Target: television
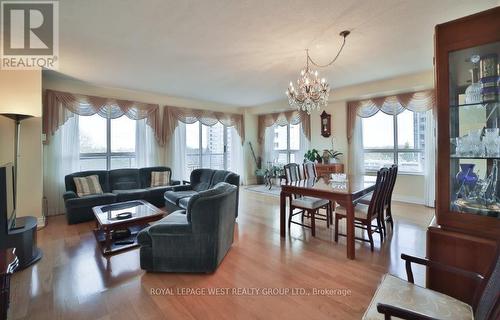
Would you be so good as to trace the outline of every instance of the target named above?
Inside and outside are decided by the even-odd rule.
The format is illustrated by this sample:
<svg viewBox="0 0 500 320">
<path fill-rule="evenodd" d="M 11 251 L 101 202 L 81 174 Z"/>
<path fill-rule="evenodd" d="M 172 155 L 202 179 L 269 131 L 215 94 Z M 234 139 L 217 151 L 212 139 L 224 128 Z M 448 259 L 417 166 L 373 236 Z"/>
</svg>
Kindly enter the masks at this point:
<svg viewBox="0 0 500 320">
<path fill-rule="evenodd" d="M 8 232 L 13 226 L 15 222 L 16 217 L 15 198 L 15 181 L 14 177 L 15 173 L 13 164 L 9 163 L 10 164 L 0 165 L 0 222 L 1 220 L 0 227 L 5 228 L 3 232 Z"/>
</svg>

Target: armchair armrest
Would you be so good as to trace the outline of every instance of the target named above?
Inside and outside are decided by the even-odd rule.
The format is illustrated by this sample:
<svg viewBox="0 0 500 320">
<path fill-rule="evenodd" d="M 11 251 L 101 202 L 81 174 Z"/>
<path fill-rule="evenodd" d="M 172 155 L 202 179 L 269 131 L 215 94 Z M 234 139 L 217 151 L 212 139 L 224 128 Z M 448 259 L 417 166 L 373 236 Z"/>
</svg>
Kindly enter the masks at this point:
<svg viewBox="0 0 500 320">
<path fill-rule="evenodd" d="M 170 190 L 175 192 L 182 191 L 188 191 L 193 190 L 191 185 L 179 185 L 175 186 L 172 186 Z"/>
<path fill-rule="evenodd" d="M 403 319 L 412 320 L 438 320 L 438 319 L 413 311 L 407 309 L 401 308 L 394 306 L 381 303 L 377 303 L 377 312 L 384 314 L 385 320 L 389 320 L 392 316 Z"/>
<path fill-rule="evenodd" d="M 174 234 L 178 235 L 181 234 L 190 234 L 192 230 L 191 223 L 187 220 L 187 216 L 184 210 L 181 210 L 174 212 L 161 220 L 150 226 L 148 231 L 151 237 L 166 236 Z"/>
<path fill-rule="evenodd" d="M 65 202 L 66 201 L 70 199 L 78 198 L 78 195 L 73 191 L 67 191 L 63 194 L 63 198 Z"/>
<path fill-rule="evenodd" d="M 476 282 L 476 285 L 483 281 L 484 277 L 477 273 L 465 270 L 434 261 L 422 258 L 411 256 L 405 254 L 401 254 L 401 258 L 405 261 L 405 265 L 407 274 L 408 282 L 414 283 L 414 279 L 412 270 L 411 263 L 414 263 L 426 266 L 426 267 L 438 269 L 442 271 L 453 273 L 461 276 L 466 277 Z"/>
</svg>

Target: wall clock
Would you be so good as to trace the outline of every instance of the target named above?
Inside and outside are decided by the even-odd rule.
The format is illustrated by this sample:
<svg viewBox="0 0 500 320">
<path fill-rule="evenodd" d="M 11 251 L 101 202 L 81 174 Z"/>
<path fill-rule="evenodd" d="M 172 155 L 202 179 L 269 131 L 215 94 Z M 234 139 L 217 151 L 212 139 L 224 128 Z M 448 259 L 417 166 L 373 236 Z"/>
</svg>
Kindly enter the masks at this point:
<svg viewBox="0 0 500 320">
<path fill-rule="evenodd" d="M 330 137 L 331 133 L 331 115 L 326 113 L 324 110 L 320 116 L 321 118 L 321 135 L 324 137 Z"/>
</svg>

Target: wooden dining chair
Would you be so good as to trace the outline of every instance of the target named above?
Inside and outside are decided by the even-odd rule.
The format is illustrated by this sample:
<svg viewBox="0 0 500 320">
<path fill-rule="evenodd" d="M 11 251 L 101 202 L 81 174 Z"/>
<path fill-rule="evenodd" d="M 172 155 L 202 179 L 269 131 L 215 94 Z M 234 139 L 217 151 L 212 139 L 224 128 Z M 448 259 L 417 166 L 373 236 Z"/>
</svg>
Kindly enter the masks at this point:
<svg viewBox="0 0 500 320">
<path fill-rule="evenodd" d="M 381 243 L 383 240 L 383 233 L 380 219 L 379 218 L 379 214 L 382 210 L 384 204 L 386 188 L 388 188 L 389 178 L 389 168 L 383 168 L 378 171 L 375 185 L 375 189 L 371 198 L 369 205 L 367 205 L 360 203 L 355 206 L 355 212 L 354 223 L 356 227 L 367 231 L 368 239 L 357 237 L 355 239 L 370 243 L 371 251 L 374 251 L 373 233 L 379 233 Z M 346 218 L 346 211 L 344 207 L 338 206 L 335 211 L 335 242 L 338 242 L 338 236 L 347 236 L 344 234 L 339 233 L 339 220 Z M 374 226 L 372 223 L 374 219 L 378 225 Z"/>
<path fill-rule="evenodd" d="M 390 173 L 389 182 L 385 191 L 384 201 L 384 205 L 381 212 L 379 214 L 380 221 L 382 228 L 384 236 L 386 235 L 386 222 L 390 223 L 391 227 L 391 230 L 393 230 L 393 221 L 391 208 L 392 198 L 393 193 L 397 177 L 398 171 L 398 167 L 395 163 L 389 167 Z M 357 202 L 362 204 L 369 205 L 373 193 L 371 193 L 361 199 Z"/>
<path fill-rule="evenodd" d="M 316 164 L 314 162 L 308 161 L 303 164 L 303 170 L 305 179 L 314 178 L 318 177 L 317 176 Z"/>
<path fill-rule="evenodd" d="M 326 200 L 312 197 L 295 195 L 289 195 L 290 202 L 289 211 L 288 228 L 290 229 L 292 223 L 303 226 L 304 227 L 311 228 L 311 232 L 313 237 L 315 236 L 315 228 L 316 220 L 323 220 L 327 222 L 327 228 L 329 228 L 331 219 L 328 217 L 332 216 L 330 202 Z M 294 163 L 290 163 L 284 166 L 286 183 L 293 183 L 301 180 L 300 169 L 300 165 Z M 311 223 L 310 225 L 304 224 L 304 216 L 310 217 Z M 301 222 L 294 221 L 293 217 L 300 214 L 302 215 Z M 323 208 L 328 212 L 323 216 L 319 215 L 319 209 Z M 299 211 L 295 212 L 293 211 L 298 209 Z"/>
<path fill-rule="evenodd" d="M 315 162 L 307 161 L 303 164 L 303 171 L 305 179 L 313 179 L 318 177 L 317 171 Z M 333 211 L 335 208 L 335 203 L 334 203 L 330 201 L 330 210 L 326 211 L 327 215 L 323 215 L 320 213 L 317 214 L 321 217 L 328 217 L 329 221 L 329 224 L 332 225 L 333 223 Z"/>
</svg>

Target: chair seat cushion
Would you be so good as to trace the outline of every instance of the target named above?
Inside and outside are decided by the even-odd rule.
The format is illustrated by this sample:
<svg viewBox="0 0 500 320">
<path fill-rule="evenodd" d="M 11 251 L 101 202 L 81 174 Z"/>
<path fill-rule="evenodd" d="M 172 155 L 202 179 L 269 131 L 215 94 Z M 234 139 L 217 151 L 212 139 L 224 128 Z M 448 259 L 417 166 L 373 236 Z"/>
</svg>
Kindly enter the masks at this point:
<svg viewBox="0 0 500 320">
<path fill-rule="evenodd" d="M 355 218 L 360 219 L 367 219 L 368 207 L 370 206 L 363 204 L 357 204 L 355 208 Z M 346 212 L 345 208 L 341 206 L 337 206 L 335 210 L 335 213 L 338 215 L 346 216 Z"/>
<path fill-rule="evenodd" d="M 445 320 L 468 320 L 473 319 L 473 312 L 471 306 L 465 303 L 441 293 L 415 285 L 392 275 L 386 273 L 362 319 L 365 320 L 383 320 L 385 316 L 377 311 L 377 303 L 383 303 L 423 314 L 430 317 Z"/>
<path fill-rule="evenodd" d="M 180 199 L 190 197 L 197 193 L 197 192 L 193 190 L 189 190 L 187 191 L 169 191 L 165 192 L 164 196 L 165 200 L 170 202 L 176 205 L 177 206 L 179 206 L 179 201 Z"/>
<path fill-rule="evenodd" d="M 317 209 L 326 205 L 330 202 L 329 201 L 324 199 L 317 198 L 305 196 L 300 198 L 294 199 L 291 201 L 292 206 L 307 209 Z"/>
</svg>

